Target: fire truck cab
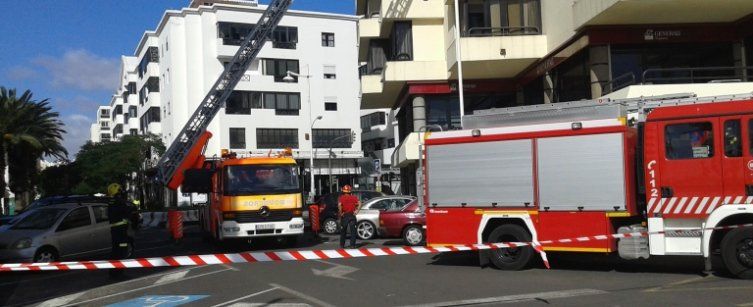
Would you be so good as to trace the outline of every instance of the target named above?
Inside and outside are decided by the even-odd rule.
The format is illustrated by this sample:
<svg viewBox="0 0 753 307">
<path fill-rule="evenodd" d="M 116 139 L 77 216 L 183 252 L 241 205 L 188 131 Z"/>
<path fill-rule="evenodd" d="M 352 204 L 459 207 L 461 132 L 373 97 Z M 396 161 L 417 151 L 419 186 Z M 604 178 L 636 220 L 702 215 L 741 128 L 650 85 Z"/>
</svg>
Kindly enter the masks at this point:
<svg viewBox="0 0 753 307">
<path fill-rule="evenodd" d="M 431 246 L 501 242 L 556 241 L 542 246 L 544 251 L 607 253 L 617 252 L 625 259 L 648 258 L 653 255 L 693 255 L 706 257 L 719 256 L 727 270 L 740 277 L 753 278 L 753 228 L 711 229 L 716 227 L 753 223 L 753 102 L 750 95 L 725 97 L 662 97 L 613 101 L 607 100 L 585 101 L 482 111 L 464 118 L 465 130 L 431 133 L 424 139 L 423 197 L 427 218 L 427 244 Z M 481 258 L 501 269 L 520 269 L 526 266 L 535 253 L 531 247 L 482 251 Z M 609 234 L 643 232 L 651 235 L 616 240 Z"/>
</svg>

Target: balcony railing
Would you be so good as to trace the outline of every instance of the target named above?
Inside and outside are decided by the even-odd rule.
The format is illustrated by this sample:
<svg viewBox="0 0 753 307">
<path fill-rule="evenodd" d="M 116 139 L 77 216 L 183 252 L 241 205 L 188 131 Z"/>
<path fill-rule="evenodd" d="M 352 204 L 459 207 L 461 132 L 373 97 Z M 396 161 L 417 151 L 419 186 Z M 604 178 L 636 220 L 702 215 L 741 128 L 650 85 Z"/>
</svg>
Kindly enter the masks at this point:
<svg viewBox="0 0 753 307">
<path fill-rule="evenodd" d="M 626 73 L 615 78 L 602 86 L 604 93 L 610 93 L 637 83 L 644 84 L 668 84 L 691 83 L 714 83 L 737 82 L 746 82 L 753 81 L 753 66 L 732 66 L 728 67 L 694 67 L 672 68 L 655 68 L 647 69 L 642 72 L 640 80 L 631 72 Z"/>
<path fill-rule="evenodd" d="M 542 33 L 538 27 L 530 26 L 523 26 L 521 27 L 473 27 L 465 31 L 462 36 L 465 37 L 477 37 L 500 36 L 507 36 L 530 35 L 538 35 Z"/>
<path fill-rule="evenodd" d="M 295 50 L 297 47 L 297 42 L 283 42 L 273 41 L 273 48 L 280 49 L 290 49 Z"/>
</svg>

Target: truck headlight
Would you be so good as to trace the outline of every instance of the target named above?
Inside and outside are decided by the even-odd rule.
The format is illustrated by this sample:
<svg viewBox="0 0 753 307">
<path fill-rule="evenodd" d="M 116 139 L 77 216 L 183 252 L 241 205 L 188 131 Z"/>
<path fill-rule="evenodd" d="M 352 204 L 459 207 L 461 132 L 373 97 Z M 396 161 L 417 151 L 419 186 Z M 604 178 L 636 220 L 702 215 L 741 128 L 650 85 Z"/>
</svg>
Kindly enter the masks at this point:
<svg viewBox="0 0 753 307">
<path fill-rule="evenodd" d="M 32 243 L 32 239 L 30 238 L 24 238 L 15 242 L 12 246 L 12 248 L 17 249 L 25 249 L 31 247 Z"/>
</svg>

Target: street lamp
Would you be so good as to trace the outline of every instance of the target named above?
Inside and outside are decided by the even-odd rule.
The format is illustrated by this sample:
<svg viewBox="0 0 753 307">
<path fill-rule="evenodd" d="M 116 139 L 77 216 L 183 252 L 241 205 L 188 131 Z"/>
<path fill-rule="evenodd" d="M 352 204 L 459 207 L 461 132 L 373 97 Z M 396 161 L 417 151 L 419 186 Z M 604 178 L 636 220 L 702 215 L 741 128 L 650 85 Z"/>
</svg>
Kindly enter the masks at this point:
<svg viewBox="0 0 753 307">
<path fill-rule="evenodd" d="M 332 166 L 331 161 L 333 156 L 333 152 L 332 149 L 334 145 L 334 143 L 342 139 L 348 138 L 352 138 L 352 135 L 344 135 L 337 137 L 329 141 L 328 163 L 328 175 L 329 187 L 331 190 L 333 185 L 332 178 Z"/>
<path fill-rule="evenodd" d="M 310 167 L 310 180 L 309 203 L 313 203 L 315 195 L 314 178 L 314 158 L 313 133 L 313 129 L 314 123 L 318 120 L 322 119 L 321 115 L 316 118 L 312 120 L 312 114 L 311 93 L 311 80 L 310 69 L 307 64 L 307 72 L 310 74 L 304 75 L 300 74 L 296 72 L 291 71 L 287 71 L 285 76 L 282 80 L 290 83 L 298 81 L 296 78 L 306 78 L 308 90 L 307 95 L 307 101 L 309 113 L 310 133 L 311 148 Z"/>
<path fill-rule="evenodd" d="M 434 124 L 435 125 L 429 125 L 421 126 L 418 130 L 420 140 L 418 148 L 419 150 L 419 168 L 420 174 L 417 179 L 418 186 L 418 190 L 421 194 L 418 198 L 419 207 L 421 214 L 425 212 L 425 198 L 424 177 L 423 165 L 424 153 L 424 137 L 421 136 L 421 133 L 427 131 L 431 128 L 438 128 L 439 132 L 443 131 L 442 126 Z"/>
</svg>

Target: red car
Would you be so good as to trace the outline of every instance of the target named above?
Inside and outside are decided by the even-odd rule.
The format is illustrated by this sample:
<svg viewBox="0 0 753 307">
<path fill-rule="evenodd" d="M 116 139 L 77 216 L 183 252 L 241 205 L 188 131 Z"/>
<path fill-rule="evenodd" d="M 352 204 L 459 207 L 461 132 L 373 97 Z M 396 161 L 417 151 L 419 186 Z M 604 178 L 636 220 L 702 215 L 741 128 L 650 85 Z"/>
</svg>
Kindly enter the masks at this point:
<svg viewBox="0 0 753 307">
<path fill-rule="evenodd" d="M 379 222 L 379 227 L 378 232 L 381 237 L 401 237 L 407 245 L 413 246 L 418 245 L 424 242 L 425 236 L 424 228 L 425 224 L 425 214 L 420 212 L 417 200 L 414 200 L 401 209 L 394 211 L 384 211 L 380 213 Z"/>
</svg>

